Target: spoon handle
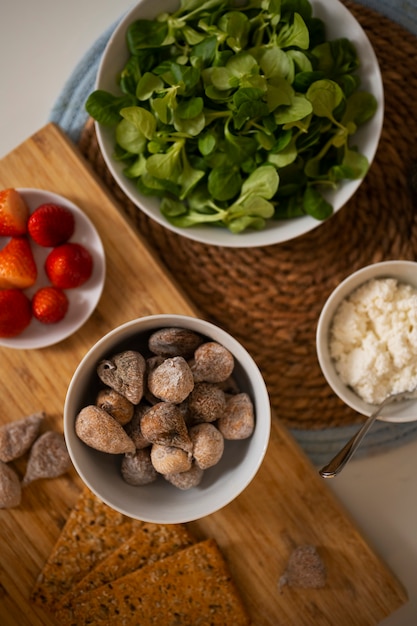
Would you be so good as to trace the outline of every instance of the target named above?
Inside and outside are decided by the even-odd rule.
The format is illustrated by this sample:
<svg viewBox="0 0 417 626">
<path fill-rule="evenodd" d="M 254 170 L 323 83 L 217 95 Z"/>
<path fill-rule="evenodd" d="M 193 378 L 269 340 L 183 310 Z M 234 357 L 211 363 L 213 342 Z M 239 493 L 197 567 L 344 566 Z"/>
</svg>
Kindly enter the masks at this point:
<svg viewBox="0 0 417 626">
<path fill-rule="evenodd" d="M 332 478 L 338 474 L 350 459 L 373 424 L 387 402 L 383 402 L 367 419 L 358 431 L 335 456 L 330 462 L 319 471 L 320 475 L 324 478 Z"/>
<path fill-rule="evenodd" d="M 392 402 L 405 398 L 415 397 L 417 391 L 417 387 L 412 389 L 389 395 L 376 408 L 367 419 L 358 431 L 345 445 L 326 466 L 319 470 L 319 474 L 324 478 L 331 478 L 337 475 L 347 463 L 354 453 L 384 407 Z"/>
</svg>

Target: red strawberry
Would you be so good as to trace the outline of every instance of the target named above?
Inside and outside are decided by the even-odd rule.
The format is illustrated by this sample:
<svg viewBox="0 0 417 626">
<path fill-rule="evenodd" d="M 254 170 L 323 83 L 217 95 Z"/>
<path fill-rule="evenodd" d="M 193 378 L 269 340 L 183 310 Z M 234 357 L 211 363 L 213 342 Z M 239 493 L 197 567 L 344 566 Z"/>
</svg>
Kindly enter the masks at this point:
<svg viewBox="0 0 417 626">
<path fill-rule="evenodd" d="M 25 237 L 12 237 L 0 252 L 0 289 L 5 289 L 18 288 L 22 289 L 27 288 L 33 285 L 37 278 L 37 270 L 35 262 L 29 242 Z"/>
<path fill-rule="evenodd" d="M 32 299 L 32 311 L 35 318 L 42 323 L 47 324 L 53 324 L 62 320 L 65 316 L 68 310 L 69 302 L 65 293 L 60 288 L 48 286 L 39 289 L 34 295 Z"/>
<path fill-rule="evenodd" d="M 23 292 L 18 289 L 5 289 L 0 291 L 0 337 L 9 338 L 19 335 L 30 323 L 32 315 L 31 304 L 29 298 Z"/>
<path fill-rule="evenodd" d="M 84 284 L 91 277 L 93 266 L 93 260 L 89 251 L 81 244 L 69 242 L 54 248 L 49 254 L 45 262 L 45 270 L 50 281 L 53 285 L 62 289 L 76 288 Z"/>
<path fill-rule="evenodd" d="M 27 231 L 27 223 L 29 216 L 29 209 L 22 197 L 14 188 L 9 188 L 0 191 L 0 236 L 17 236 L 25 234 Z"/>
<path fill-rule="evenodd" d="M 49 247 L 57 246 L 64 243 L 71 237 L 74 232 L 75 226 L 75 221 L 73 213 L 65 207 L 50 203 L 46 203 L 39 206 L 30 216 L 28 222 L 28 231 L 33 240 L 40 246 Z"/>
</svg>

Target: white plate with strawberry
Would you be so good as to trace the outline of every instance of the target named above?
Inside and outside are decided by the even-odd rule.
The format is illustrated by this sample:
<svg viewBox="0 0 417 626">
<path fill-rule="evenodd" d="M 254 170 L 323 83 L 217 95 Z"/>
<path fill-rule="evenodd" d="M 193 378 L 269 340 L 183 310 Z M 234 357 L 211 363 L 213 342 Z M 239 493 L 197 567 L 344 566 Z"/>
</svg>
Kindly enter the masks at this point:
<svg viewBox="0 0 417 626">
<path fill-rule="evenodd" d="M 105 279 L 105 255 L 101 240 L 94 225 L 82 210 L 63 196 L 44 190 L 28 188 L 11 188 L 0 190 L 0 346 L 21 349 L 30 349 L 46 347 L 63 340 L 78 330 L 90 316 L 96 307 L 101 296 Z"/>
</svg>

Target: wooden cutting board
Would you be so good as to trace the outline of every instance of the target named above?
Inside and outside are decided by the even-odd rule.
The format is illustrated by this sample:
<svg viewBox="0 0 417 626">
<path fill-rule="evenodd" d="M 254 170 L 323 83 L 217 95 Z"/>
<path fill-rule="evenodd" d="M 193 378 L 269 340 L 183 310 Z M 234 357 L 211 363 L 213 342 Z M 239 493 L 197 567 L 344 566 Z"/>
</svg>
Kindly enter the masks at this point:
<svg viewBox="0 0 417 626">
<path fill-rule="evenodd" d="M 252 483 L 237 500 L 219 512 L 189 525 L 199 537 L 215 537 L 227 559 L 256 626 L 296 626 L 375 625 L 407 601 L 406 591 L 360 534 L 312 465 L 278 419 L 274 416 L 270 445 L 263 465 Z M 0 187 L 32 187 L 50 190 L 65 196 L 82 208 L 94 223 L 102 239 L 107 259 L 107 275 L 103 294 L 95 312 L 75 335 L 52 347 L 30 351 L 0 348 L 1 369 L 0 384 L 0 423 L 18 419 L 39 410 L 45 410 L 49 427 L 62 431 L 62 415 L 66 390 L 76 366 L 87 350 L 104 334 L 119 324 L 139 316 L 160 313 L 198 314 L 138 234 L 132 228 L 77 149 L 56 126 L 49 124 L 0 161 Z M 22 503 L 18 508 L 0 511 L 0 623 L 4 626 L 52 626 L 53 622 L 29 601 L 30 590 L 52 547 L 81 488 L 80 480 L 74 470 L 59 479 L 34 482 L 24 490 Z M 291 551 L 302 543 L 316 545 L 327 566 L 329 580 L 322 590 L 302 590 L 286 587 L 280 592 L 277 585 Z M 17 469 L 23 473 L 24 460 Z"/>
</svg>

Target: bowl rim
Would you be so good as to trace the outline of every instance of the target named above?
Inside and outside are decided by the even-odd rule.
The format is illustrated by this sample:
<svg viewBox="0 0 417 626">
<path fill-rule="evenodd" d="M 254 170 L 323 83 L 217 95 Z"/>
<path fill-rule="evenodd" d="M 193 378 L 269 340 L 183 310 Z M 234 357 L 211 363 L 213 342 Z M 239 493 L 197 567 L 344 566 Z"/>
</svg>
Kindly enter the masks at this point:
<svg viewBox="0 0 417 626">
<path fill-rule="evenodd" d="M 265 382 L 257 365 L 252 357 L 240 342 L 220 327 L 210 322 L 194 316 L 171 314 L 156 314 L 135 318 L 111 330 L 97 341 L 84 356 L 74 372 L 68 387 L 64 405 L 64 435 L 71 460 L 80 478 L 97 497 L 114 509 L 130 517 L 153 523 L 182 523 L 194 521 L 218 511 L 239 496 L 255 477 L 264 459 L 269 444 L 271 425 L 271 410 L 269 396 Z M 138 333 L 145 332 L 166 326 L 168 322 L 171 326 L 175 325 L 193 329 L 210 337 L 210 331 L 214 332 L 216 337 L 222 337 L 242 368 L 242 358 L 245 363 L 245 372 L 250 379 L 254 396 L 252 399 L 256 406 L 256 416 L 262 410 L 262 421 L 257 417 L 257 425 L 252 437 L 257 437 L 253 444 L 257 449 L 257 455 L 247 467 L 239 467 L 239 480 L 234 481 L 232 492 L 228 490 L 221 496 L 215 495 L 216 505 L 206 506 L 200 502 L 197 515 L 189 510 L 171 512 L 163 511 L 158 514 L 140 514 L 114 502 L 97 487 L 97 476 L 86 475 L 85 469 L 76 448 L 85 446 L 76 436 L 74 428 L 75 414 L 74 393 L 86 373 L 91 374 L 91 366 L 104 354 L 117 348 L 120 343 L 127 339 L 133 330 L 139 325 Z M 176 494 L 180 498 L 193 490 L 184 491 L 176 490 Z M 169 484 L 168 488 L 176 489 Z M 251 438 L 247 440 L 249 447 Z M 130 485 L 125 487 L 131 491 Z M 221 339 L 214 339 L 221 343 Z M 140 487 L 133 487 L 136 491 Z"/>
<path fill-rule="evenodd" d="M 298 237 L 324 224 L 308 215 L 302 217 L 285 220 L 270 220 L 262 231 L 246 231 L 237 235 L 225 229 L 211 226 L 195 226 L 187 228 L 180 228 L 170 224 L 160 211 L 158 199 L 141 195 L 135 188 L 133 182 L 124 177 L 121 164 L 113 159 L 114 142 L 111 138 L 112 131 L 95 122 L 95 128 L 100 151 L 116 183 L 136 207 L 157 223 L 180 236 L 202 243 L 224 247 L 239 248 L 262 247 L 282 243 Z M 315 15 L 320 17 L 332 15 L 331 27 L 336 30 L 337 36 L 346 36 L 355 43 L 362 64 L 359 71 L 362 81 L 362 86 L 374 94 L 378 102 L 378 107 L 374 117 L 359 129 L 355 136 L 355 144 L 368 159 L 371 166 L 378 147 L 383 125 L 384 111 L 384 91 L 382 77 L 377 57 L 369 38 L 359 22 L 340 0 L 333 0 L 331 8 L 320 0 L 310 0 Z M 122 41 L 124 42 L 126 28 L 131 21 L 141 16 L 144 8 L 145 17 L 167 11 L 179 4 L 178 0 L 168 0 L 165 5 L 153 0 L 153 6 L 160 7 L 149 11 L 149 0 L 139 0 L 128 11 L 114 29 L 101 57 L 95 83 L 95 89 L 103 89 L 117 94 L 117 87 L 115 79 L 117 68 L 109 56 L 114 46 L 118 48 L 118 60 Z M 340 183 L 337 190 L 326 192 L 326 196 L 334 207 L 333 217 L 348 201 L 356 192 L 368 174 L 364 178 L 356 180 L 345 180 Z"/>
<path fill-rule="evenodd" d="M 365 416 L 369 417 L 374 410 L 376 405 L 370 404 L 364 401 L 352 390 L 342 383 L 330 355 L 328 337 L 331 322 L 339 304 L 359 287 L 374 278 L 394 278 L 402 282 L 408 283 L 417 289 L 417 262 L 406 260 L 389 260 L 373 263 L 365 266 L 345 277 L 329 295 L 322 309 L 318 319 L 316 331 L 316 351 L 319 364 L 323 375 L 332 390 L 344 403 L 357 412 Z M 416 421 L 417 417 L 410 408 L 416 403 L 412 400 L 403 400 L 385 407 L 377 419 L 381 421 L 399 423 Z"/>
</svg>

